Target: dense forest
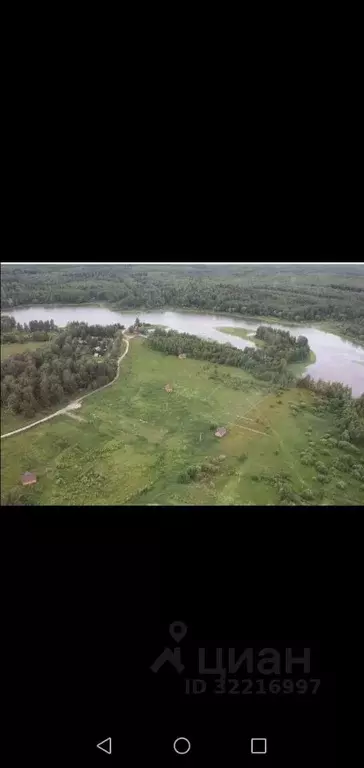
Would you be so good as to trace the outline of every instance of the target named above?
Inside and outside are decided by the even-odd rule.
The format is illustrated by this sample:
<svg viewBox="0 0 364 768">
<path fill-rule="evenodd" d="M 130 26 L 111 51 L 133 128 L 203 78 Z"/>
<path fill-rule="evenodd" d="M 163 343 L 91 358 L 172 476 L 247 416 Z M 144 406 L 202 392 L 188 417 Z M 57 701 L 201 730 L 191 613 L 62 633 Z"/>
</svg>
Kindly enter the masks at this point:
<svg viewBox="0 0 364 768">
<path fill-rule="evenodd" d="M 186 354 L 190 357 L 203 360 L 207 360 L 213 363 L 229 365 L 244 369 L 260 379 L 284 386 L 294 382 L 294 377 L 287 367 L 290 362 L 303 361 L 309 358 L 310 350 L 307 338 L 300 336 L 296 339 L 288 332 L 263 327 L 259 327 L 255 335 L 266 342 L 263 349 L 247 347 L 242 350 L 234 347 L 228 343 L 224 344 L 217 342 L 206 340 L 196 336 L 175 331 L 168 331 L 157 327 L 149 337 L 147 343 L 154 349 L 170 355 Z"/>
<path fill-rule="evenodd" d="M 103 265 L 2 265 L 1 305 L 4 311 L 17 305 L 32 304 L 108 302 L 118 309 L 160 309 L 166 307 L 227 313 L 255 317 L 272 317 L 283 320 L 312 324 L 324 321 L 329 322 L 342 333 L 364 344 L 364 265 L 358 265 L 202 265 Z"/>
<path fill-rule="evenodd" d="M 56 333 L 48 344 L 39 349 L 14 355 L 1 362 L 1 406 L 30 418 L 38 412 L 71 399 L 73 394 L 94 390 L 113 380 L 117 370 L 117 359 L 120 354 L 121 340 L 123 327 L 119 324 L 104 326 L 75 322 L 68 324 L 65 329 Z M 34 321 L 28 325 L 34 328 L 42 328 L 42 321 Z M 18 333 L 25 332 L 24 326 L 18 329 Z M 55 330 L 54 322 L 50 321 L 52 329 Z M 36 330 L 32 333 L 43 333 Z"/>
<path fill-rule="evenodd" d="M 309 359 L 310 349 L 307 338 L 299 335 L 297 339 L 287 331 L 274 329 L 270 327 L 260 326 L 257 330 L 255 335 L 257 339 L 264 341 L 266 348 L 266 354 L 268 353 L 270 358 L 283 359 L 288 363 L 297 362 L 301 362 Z"/>
</svg>

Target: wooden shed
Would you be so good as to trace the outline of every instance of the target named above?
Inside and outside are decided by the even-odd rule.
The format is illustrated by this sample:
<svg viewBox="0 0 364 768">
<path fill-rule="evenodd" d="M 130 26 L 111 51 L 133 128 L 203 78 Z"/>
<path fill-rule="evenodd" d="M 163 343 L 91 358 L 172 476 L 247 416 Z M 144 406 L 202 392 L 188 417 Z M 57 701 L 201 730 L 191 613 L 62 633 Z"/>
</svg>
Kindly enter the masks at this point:
<svg viewBox="0 0 364 768">
<path fill-rule="evenodd" d="M 220 438 L 226 435 L 227 434 L 227 430 L 225 427 L 221 427 L 217 429 L 215 433 L 215 436 Z"/>
<path fill-rule="evenodd" d="M 26 472 L 21 476 L 21 481 L 23 486 L 28 485 L 35 484 L 37 481 L 37 477 L 35 473 L 27 472 Z"/>
</svg>

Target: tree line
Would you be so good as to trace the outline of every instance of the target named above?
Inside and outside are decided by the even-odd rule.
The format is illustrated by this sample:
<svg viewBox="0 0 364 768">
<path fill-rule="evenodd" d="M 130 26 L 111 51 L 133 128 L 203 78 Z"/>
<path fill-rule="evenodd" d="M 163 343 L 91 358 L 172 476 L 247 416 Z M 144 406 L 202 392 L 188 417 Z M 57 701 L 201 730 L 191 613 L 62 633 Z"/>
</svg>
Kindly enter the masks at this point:
<svg viewBox="0 0 364 768">
<path fill-rule="evenodd" d="M 1 344 L 12 343 L 24 343 L 28 341 L 48 341 L 54 332 L 58 330 L 57 326 L 54 323 L 53 319 L 44 321 L 33 320 L 23 324 L 17 323 L 13 317 L 5 315 L 1 315 Z"/>
<path fill-rule="evenodd" d="M 0 316 L 1 330 L 2 332 L 11 331 L 16 329 L 20 331 L 28 331 L 32 332 L 37 331 L 52 331 L 57 329 L 53 319 L 47 320 L 31 320 L 28 324 L 24 323 L 23 325 L 16 321 L 14 317 L 5 314 Z"/>
<path fill-rule="evenodd" d="M 39 349 L 14 355 L 1 362 L 1 406 L 30 418 L 40 411 L 61 403 L 76 393 L 94 390 L 110 382 L 115 378 L 117 370 L 117 359 L 120 354 L 120 350 L 123 326 L 119 324 L 104 326 L 73 322 L 55 336 L 50 343 Z"/>
<path fill-rule="evenodd" d="M 338 382 L 328 382 L 321 379 L 314 381 L 310 375 L 306 375 L 297 381 L 297 387 L 308 389 L 320 396 L 321 401 L 328 410 L 335 415 L 336 422 L 341 435 L 341 440 L 347 443 L 364 444 L 364 393 L 358 398 L 353 398 L 352 393 L 350 388 Z"/>
<path fill-rule="evenodd" d="M 170 355 L 186 354 L 190 357 L 215 363 L 242 368 L 260 379 L 285 386 L 296 380 L 286 366 L 293 360 L 303 360 L 309 357 L 310 349 L 307 339 L 303 337 L 295 338 L 288 332 L 282 332 L 268 329 L 272 333 L 266 333 L 267 329 L 260 327 L 256 334 L 258 338 L 264 338 L 265 344 L 264 348 L 255 348 L 247 347 L 242 350 L 234 347 L 228 343 L 224 344 L 208 340 L 192 335 L 171 330 L 167 331 L 161 328 L 156 328 L 148 338 L 147 342 L 151 348 Z"/>
</svg>

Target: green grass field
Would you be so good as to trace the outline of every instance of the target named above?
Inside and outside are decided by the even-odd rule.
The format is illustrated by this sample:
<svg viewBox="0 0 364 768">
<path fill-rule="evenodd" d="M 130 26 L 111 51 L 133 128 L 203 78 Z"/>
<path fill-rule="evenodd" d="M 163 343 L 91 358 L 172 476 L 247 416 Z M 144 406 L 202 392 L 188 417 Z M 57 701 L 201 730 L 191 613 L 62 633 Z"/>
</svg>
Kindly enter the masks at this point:
<svg viewBox="0 0 364 768">
<path fill-rule="evenodd" d="M 341 451 L 327 443 L 328 435 L 336 435 L 331 415 L 316 416 L 310 409 L 316 396 L 306 390 L 290 389 L 279 396 L 269 391 L 269 387 L 236 368 L 218 366 L 219 380 L 212 378 L 213 367 L 208 363 L 190 359 L 183 360 L 151 350 L 142 339 L 134 339 L 122 364 L 120 378 L 113 386 L 86 399 L 73 418 L 63 415 L 24 433 L 2 440 L 2 503 L 11 500 L 34 504 L 66 505 L 139 504 L 162 505 L 279 504 L 284 486 L 289 487 L 293 503 L 312 503 L 349 505 L 364 503 L 364 482 L 345 472 L 340 463 Z M 326 480 L 317 477 L 317 468 L 302 463 L 300 453 L 308 450 L 325 466 Z M 38 477 L 37 485 L 23 489 L 19 476 L 26 471 L 35 471 Z M 228 434 L 220 440 L 213 435 L 216 426 L 227 426 Z M 170 394 L 163 389 L 167 383 L 174 388 Z"/>
<path fill-rule="evenodd" d="M 264 347 L 265 343 L 264 341 L 255 337 L 255 334 L 251 335 L 252 331 L 248 329 L 232 327 L 219 327 L 214 329 L 230 335 L 234 335 L 244 339 L 252 342 L 258 347 Z"/>
<path fill-rule="evenodd" d="M 23 343 L 1 344 L 1 360 L 3 360 L 14 355 L 23 353 L 28 351 L 32 351 L 38 348 L 43 346 L 50 342 L 42 341 L 30 341 Z"/>
</svg>

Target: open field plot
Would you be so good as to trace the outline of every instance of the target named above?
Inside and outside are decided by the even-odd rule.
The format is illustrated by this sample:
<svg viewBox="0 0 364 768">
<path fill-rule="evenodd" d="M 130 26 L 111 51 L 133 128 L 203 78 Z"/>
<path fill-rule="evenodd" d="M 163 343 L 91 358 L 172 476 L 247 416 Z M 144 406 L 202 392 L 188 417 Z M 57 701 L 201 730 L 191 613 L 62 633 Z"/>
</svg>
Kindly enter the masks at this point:
<svg viewBox="0 0 364 768">
<path fill-rule="evenodd" d="M 50 343 L 46 341 L 29 341 L 22 343 L 13 343 L 1 344 L 1 361 L 17 354 L 21 354 L 25 352 L 32 351 L 41 347 L 48 343 Z"/>
<path fill-rule="evenodd" d="M 214 379 L 214 366 L 204 362 L 167 356 L 151 350 L 142 339 L 133 339 L 128 354 L 122 362 L 120 378 L 114 385 L 85 399 L 78 413 L 85 421 L 77 421 L 63 415 L 23 433 L 2 441 L 2 477 L 1 496 L 3 503 L 10 500 L 33 504 L 169 504 L 247 504 L 304 503 L 347 504 L 364 503 L 364 482 L 361 478 L 362 455 L 355 455 L 349 460 L 336 445 L 334 424 L 330 415 L 318 415 L 312 412 L 316 396 L 306 390 L 290 389 L 277 396 L 264 384 L 236 368 L 218 366 L 224 381 Z M 24 489 L 20 484 L 20 474 L 26 471 L 36 472 L 38 480 L 36 485 Z M 228 433 L 222 440 L 213 436 L 217 426 L 227 426 Z M 172 386 L 172 392 L 165 392 L 165 384 Z M 234 386 L 229 387 L 229 373 Z M 241 389 L 237 389 L 237 380 L 241 381 Z"/>
<path fill-rule="evenodd" d="M 250 329 L 247 329 L 235 327 L 219 327 L 214 329 L 226 334 L 237 336 L 244 339 L 252 342 L 258 347 L 264 347 L 264 341 L 255 337 L 255 333 Z"/>
<path fill-rule="evenodd" d="M 11 411 L 11 410 L 4 407 L 1 408 L 1 433 L 2 435 L 31 424 L 38 419 L 48 416 L 56 410 L 58 405 L 54 405 L 51 407 L 38 411 L 36 415 L 28 418 L 23 414 L 18 414 Z M 66 401 L 64 404 L 58 406 L 60 408 L 66 406 Z M 2 450 L 4 450 L 5 445 L 2 444 Z"/>
</svg>

